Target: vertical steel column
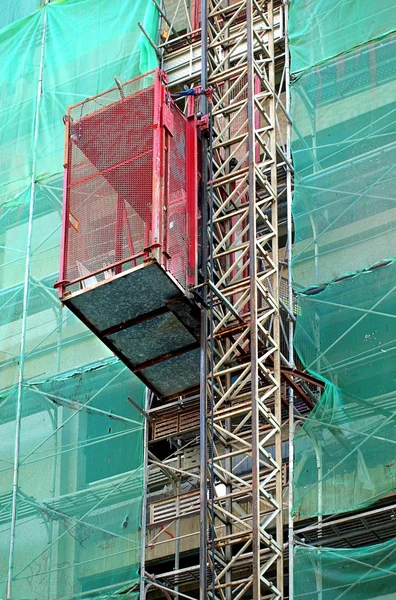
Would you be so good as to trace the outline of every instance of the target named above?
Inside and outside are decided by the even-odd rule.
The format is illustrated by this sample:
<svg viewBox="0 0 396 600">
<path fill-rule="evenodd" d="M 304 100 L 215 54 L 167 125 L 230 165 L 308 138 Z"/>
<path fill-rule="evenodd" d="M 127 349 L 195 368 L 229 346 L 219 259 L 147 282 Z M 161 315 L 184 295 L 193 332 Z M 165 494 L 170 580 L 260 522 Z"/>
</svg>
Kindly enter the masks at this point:
<svg viewBox="0 0 396 600">
<path fill-rule="evenodd" d="M 202 290 L 203 301 L 201 311 L 201 325 L 200 338 L 201 342 L 200 357 L 200 480 L 200 540 L 199 557 L 200 573 L 199 577 L 200 587 L 199 596 L 200 600 L 207 600 L 207 545 L 208 539 L 207 504 L 208 500 L 207 471 L 207 412 L 208 408 L 207 391 L 207 378 L 208 368 L 207 345 L 208 332 L 207 297 L 207 289 L 205 285 Z M 208 258 L 207 243 L 207 232 L 208 214 L 207 191 L 208 180 L 207 169 L 207 156 L 208 150 L 207 137 L 203 135 L 201 141 L 201 196 L 200 200 L 201 224 L 201 244 L 200 267 L 202 280 L 207 281 L 207 262 Z M 207 89 L 207 50 L 208 28 L 208 5 L 207 0 L 201 0 L 201 45 L 202 49 L 201 62 L 201 89 Z M 207 101 L 206 96 L 202 95 L 200 101 L 200 111 L 203 116 L 207 113 Z"/>
<path fill-rule="evenodd" d="M 288 509 L 288 564 L 289 598 L 293 600 L 294 594 L 294 523 L 292 511 L 294 500 L 293 486 L 294 470 L 294 442 L 295 430 L 294 407 L 294 392 L 291 385 L 288 390 L 289 412 L 289 459 L 288 498 L 289 505 Z M 294 314 L 294 308 L 291 267 L 292 259 L 293 226 L 292 217 L 292 171 L 287 164 L 286 169 L 287 221 L 287 255 L 288 277 L 288 307 L 290 314 Z M 288 34 L 288 12 L 289 8 L 288 4 L 289 0 L 283 0 L 284 8 L 285 46 L 285 94 L 286 96 L 285 105 L 287 113 L 290 114 L 290 60 Z M 288 360 L 291 367 L 294 368 L 295 364 L 294 355 L 294 324 L 293 320 L 289 315 L 288 322 L 288 339 L 289 345 Z M 291 164 L 291 124 L 288 118 L 286 121 L 286 157 Z"/>
<path fill-rule="evenodd" d="M 255 115 L 255 90 L 254 81 L 255 75 L 254 62 L 254 33 L 252 0 L 247 0 L 246 7 L 247 35 L 247 73 L 248 99 L 247 110 L 249 135 L 248 140 L 248 170 L 249 220 L 249 255 L 250 263 L 249 267 L 250 285 L 250 329 L 251 372 L 252 434 L 252 524 L 253 528 L 252 563 L 252 594 L 253 600 L 261 600 L 261 561 L 260 550 L 261 546 L 260 492 L 259 486 L 260 482 L 259 413 L 259 379 L 258 360 L 259 356 L 258 343 L 258 319 L 257 260 L 256 243 L 257 239 L 256 214 L 256 177 L 255 152 L 256 148 Z"/>
<path fill-rule="evenodd" d="M 181 483 L 180 472 L 177 475 L 176 484 L 175 482 L 176 490 L 176 496 L 175 507 L 176 511 L 175 534 L 175 549 L 174 568 L 175 572 L 178 572 L 180 568 L 180 535 L 181 531 L 180 512 L 180 505 Z M 181 448 L 181 443 L 178 438 L 177 442 L 177 469 L 181 471 L 182 466 L 181 453 L 180 446 Z M 179 585 L 177 579 L 174 588 L 175 592 L 178 593 L 179 591 Z"/>
<path fill-rule="evenodd" d="M 274 437 L 275 447 L 275 461 L 277 466 L 276 479 L 276 491 L 275 496 L 278 507 L 276 518 L 276 537 L 278 554 L 276 561 L 278 595 L 283 597 L 283 516 L 282 505 L 283 501 L 282 462 L 282 435 L 281 431 L 282 415 L 280 353 L 279 349 L 280 339 L 279 292 L 279 274 L 278 270 L 279 264 L 278 221 L 277 190 L 278 185 L 277 178 L 277 150 L 276 127 L 276 113 L 277 99 L 276 95 L 274 25 L 274 0 L 268 0 L 267 7 L 268 23 L 269 27 L 268 34 L 268 49 L 269 53 L 268 74 L 268 83 L 273 96 L 269 104 L 269 111 L 271 131 L 269 143 L 271 155 L 273 159 L 271 166 L 271 186 L 275 201 L 271 211 L 271 220 L 274 237 L 272 245 L 272 262 L 276 271 L 276 276 L 272 278 L 272 294 L 275 307 L 273 330 L 273 337 L 277 347 L 274 355 L 274 376 L 276 388 L 274 392 L 274 414 L 276 425 L 276 429 Z"/>
<path fill-rule="evenodd" d="M 145 590 L 146 586 L 145 579 L 146 542 L 147 505 L 148 477 L 149 479 L 148 452 L 149 432 L 148 421 L 146 416 L 144 420 L 143 439 L 143 490 L 142 511 L 141 542 L 140 578 L 140 596 L 143 600 L 145 596 Z M 145 413 L 147 416 L 150 406 L 151 393 L 146 387 L 145 400 Z"/>
</svg>

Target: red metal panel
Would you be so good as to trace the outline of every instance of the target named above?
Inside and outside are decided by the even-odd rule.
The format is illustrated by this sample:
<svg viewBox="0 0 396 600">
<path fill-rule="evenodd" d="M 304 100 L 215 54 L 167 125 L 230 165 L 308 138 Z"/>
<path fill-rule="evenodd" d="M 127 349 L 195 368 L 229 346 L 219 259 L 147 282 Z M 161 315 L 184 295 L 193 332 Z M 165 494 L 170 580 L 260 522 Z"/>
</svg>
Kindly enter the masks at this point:
<svg viewBox="0 0 396 600">
<path fill-rule="evenodd" d="M 170 162 L 169 175 L 169 192 L 167 208 L 167 251 L 170 257 L 169 264 L 169 270 L 178 281 L 185 287 L 187 283 L 188 249 L 187 209 L 187 180 L 186 157 L 186 118 L 175 106 L 171 104 L 174 134 L 168 137 Z"/>
<path fill-rule="evenodd" d="M 58 295 L 60 299 L 64 292 L 64 283 L 66 278 L 67 266 L 68 231 L 69 227 L 69 217 L 68 196 L 67 192 L 68 170 L 67 164 L 66 166 L 65 164 L 63 180 L 63 202 L 64 202 L 62 215 L 61 234 L 60 263 L 60 269 L 59 280 Z"/>
<path fill-rule="evenodd" d="M 197 125 L 195 116 L 192 116 L 187 119 L 186 128 L 186 174 L 187 178 L 186 182 L 187 202 L 188 257 L 187 274 L 187 286 L 195 286 L 197 282 L 197 266 L 198 244 L 198 206 L 197 202 L 198 190 L 198 159 L 197 136 Z"/>
<path fill-rule="evenodd" d="M 65 207 L 79 221 L 78 231 L 69 227 L 66 279 L 73 280 L 86 274 L 88 286 L 95 281 L 88 275 L 103 268 L 103 273 L 94 275 L 97 281 L 122 271 L 122 263 L 112 270 L 111 265 L 118 263 L 132 254 L 142 254 L 146 242 L 145 235 L 151 231 L 152 161 L 153 116 L 154 112 L 153 85 L 140 90 L 139 82 L 135 81 L 125 85 L 125 98 L 121 98 L 118 88 L 86 101 L 70 110 L 69 163 L 69 179 Z M 127 97 L 128 86 L 132 87 L 133 93 Z"/>
<path fill-rule="evenodd" d="M 67 162 L 65 166 L 64 201 L 60 280 L 64 282 L 60 295 L 66 291 L 67 282 L 85 281 L 84 287 L 89 287 L 100 280 L 107 279 L 142 261 L 144 256 L 154 257 L 184 286 L 195 283 L 196 257 L 196 183 L 197 177 L 195 127 L 194 118 L 189 122 L 170 99 L 166 91 L 163 72 L 158 70 L 123 84 L 122 93 L 116 88 L 87 100 L 70 108 L 67 126 Z M 70 291 L 77 290 L 80 286 L 71 286 Z"/>
<path fill-rule="evenodd" d="M 163 158 L 164 132 L 162 124 L 162 107 L 164 100 L 164 87 L 162 84 L 159 71 L 157 71 L 155 79 L 154 88 L 153 143 L 153 172 L 152 201 L 151 205 L 152 215 L 152 220 L 151 237 L 147 238 L 149 242 L 148 246 L 154 246 L 153 256 L 161 263 L 161 257 L 159 248 L 162 244 L 162 229 L 163 197 Z"/>
<path fill-rule="evenodd" d="M 63 205 L 61 229 L 60 267 L 59 281 L 64 282 L 66 278 L 67 268 L 67 255 L 68 239 L 69 219 L 68 188 L 68 179 L 69 171 L 68 167 L 69 157 L 69 117 L 67 116 L 64 121 L 65 125 L 65 137 L 64 160 L 63 189 Z M 58 286 L 58 295 L 61 299 L 63 292 L 63 286 Z"/>
</svg>

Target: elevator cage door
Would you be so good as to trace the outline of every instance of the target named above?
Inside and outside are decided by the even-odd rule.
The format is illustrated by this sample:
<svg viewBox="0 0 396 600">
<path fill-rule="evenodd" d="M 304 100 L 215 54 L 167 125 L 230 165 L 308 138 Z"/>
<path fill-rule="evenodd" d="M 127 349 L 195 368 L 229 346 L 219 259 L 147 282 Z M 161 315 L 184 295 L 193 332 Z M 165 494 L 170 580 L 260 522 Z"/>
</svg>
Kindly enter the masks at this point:
<svg viewBox="0 0 396 600">
<path fill-rule="evenodd" d="M 59 289 L 61 299 L 68 292 L 89 288 L 124 271 L 154 258 L 185 290 L 196 284 L 197 266 L 197 152 L 196 122 L 194 117 L 187 118 L 173 102 L 165 86 L 166 75 L 157 69 L 70 107 L 65 118 L 66 133 L 62 242 Z"/>
</svg>

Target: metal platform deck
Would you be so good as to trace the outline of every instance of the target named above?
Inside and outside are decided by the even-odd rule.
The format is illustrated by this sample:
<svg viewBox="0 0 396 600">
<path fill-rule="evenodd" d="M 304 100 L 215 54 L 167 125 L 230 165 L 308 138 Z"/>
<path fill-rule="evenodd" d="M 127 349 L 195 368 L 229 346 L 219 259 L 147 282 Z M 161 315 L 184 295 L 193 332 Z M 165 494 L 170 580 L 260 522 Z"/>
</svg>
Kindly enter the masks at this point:
<svg viewBox="0 0 396 600">
<path fill-rule="evenodd" d="M 173 397 L 194 389 L 199 385 L 199 343 L 200 317 L 198 307 L 190 301 L 176 281 L 153 259 L 130 269 L 85 289 L 66 293 L 62 298 L 62 302 L 110 349 L 161 399 Z"/>
</svg>

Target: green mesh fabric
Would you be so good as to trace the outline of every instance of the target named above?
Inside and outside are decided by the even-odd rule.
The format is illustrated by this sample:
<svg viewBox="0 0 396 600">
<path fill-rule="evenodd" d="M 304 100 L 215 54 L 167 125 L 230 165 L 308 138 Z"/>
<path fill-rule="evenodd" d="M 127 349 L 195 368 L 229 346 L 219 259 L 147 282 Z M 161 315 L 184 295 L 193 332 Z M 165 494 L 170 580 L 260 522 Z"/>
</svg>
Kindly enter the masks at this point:
<svg viewBox="0 0 396 600">
<path fill-rule="evenodd" d="M 62 309 L 52 284 L 58 278 L 60 239 L 64 129 L 62 118 L 68 106 L 113 86 L 115 75 L 125 81 L 156 66 L 156 56 L 136 24 L 141 21 L 152 38 L 157 36 L 158 19 L 154 4 L 141 0 L 111 3 L 106 0 L 58 0 L 38 9 L 27 1 L 2 4 L 0 39 L 0 101 L 1 140 L 0 153 L 0 514 L 0 598 L 6 598 L 7 580 L 12 600 L 69 600 L 76 598 L 111 598 L 122 591 L 125 598 L 137 598 L 136 591 L 130 589 L 137 585 L 141 543 L 142 461 L 142 415 L 126 401 L 129 395 L 142 406 L 144 389 L 130 373 L 110 357 L 109 351 L 66 309 Z"/>
<path fill-rule="evenodd" d="M 393 2 L 301 2 L 295 0 L 290 9 L 290 37 L 293 70 L 304 69 L 292 82 L 293 156 L 295 175 L 293 210 L 295 229 L 292 270 L 295 290 L 299 293 L 295 341 L 296 349 L 307 370 L 328 383 L 317 406 L 305 421 L 295 439 L 294 512 L 306 516 L 345 512 L 371 504 L 396 487 L 396 476 L 393 423 L 396 404 L 394 361 L 396 334 L 395 320 L 396 252 L 394 231 L 396 220 L 394 197 L 396 156 L 395 129 L 396 89 L 394 71 L 396 36 L 391 32 L 396 28 L 390 17 Z M 347 279 L 331 283 L 348 275 Z"/>
<path fill-rule="evenodd" d="M 359 600 L 391 600 L 395 599 L 396 579 L 396 539 L 376 545 L 360 548 L 337 549 L 332 548 L 295 547 L 295 600 Z"/>
<path fill-rule="evenodd" d="M 300 295 L 295 341 L 296 348 L 307 368 L 329 382 L 319 403 L 295 438 L 296 466 L 294 482 L 295 494 L 294 511 L 304 515 L 341 512 L 370 504 L 396 487 L 396 470 L 394 424 L 396 412 L 395 370 L 396 356 L 396 262 L 391 264 L 327 286 L 325 290 L 312 296 Z"/>
<path fill-rule="evenodd" d="M 18 0 L 16 3 L 15 0 L 1 0 L 0 5 L 0 30 L 20 19 L 29 15 L 40 8 L 41 0 Z"/>
<path fill-rule="evenodd" d="M 62 172 L 63 163 L 64 131 L 62 117 L 68 106 L 113 86 L 115 74 L 122 82 L 156 66 L 156 55 L 140 32 L 137 23 L 141 21 L 154 38 L 158 32 L 154 5 L 141 1 L 133 3 L 133 7 L 126 1 L 117 3 L 117 8 L 104 0 L 58 0 L 5 29 L 0 36 L 0 53 L 2 57 L 2 71 L 0 75 L 1 96 L 0 115 L 2 126 L 2 141 L 0 155 L 0 202 L 10 200 L 25 187 L 29 186 L 33 167 L 36 181 L 42 185 L 51 177 Z M 39 115 L 36 123 L 37 95 L 41 61 L 43 64 L 43 93 L 39 100 Z M 35 124 L 38 131 L 35 137 Z"/>
<path fill-rule="evenodd" d="M 396 256 L 396 209 L 394 199 L 394 189 L 396 178 L 396 82 L 394 75 L 396 68 L 396 35 L 391 35 L 385 39 L 365 46 L 304 73 L 292 86 L 292 104 L 294 127 L 292 143 L 293 158 L 296 171 L 293 210 L 295 229 L 295 243 L 292 267 L 295 286 L 302 289 L 330 281 L 341 275 L 361 270 L 381 260 Z"/>
<path fill-rule="evenodd" d="M 22 394 L 21 445 L 19 456 L 19 475 L 12 592 L 14 598 L 38 599 L 47 597 L 55 599 L 84 597 L 88 592 L 98 591 L 88 597 L 110 597 L 115 590 L 126 589 L 138 580 L 140 553 L 139 529 L 141 521 L 141 502 L 143 487 L 143 429 L 140 414 L 125 398 L 132 396 L 142 407 L 145 393 L 141 384 L 132 380 L 129 371 L 116 361 L 107 365 L 36 383 L 25 383 Z M 13 388 L 2 398 L 0 427 L 7 440 L 2 442 L 0 469 L 1 492 L 0 501 L 0 573 L 7 573 L 9 548 L 14 447 L 13 438 L 18 390 Z M 0 590 L 5 588 L 4 574 L 0 581 Z M 132 593 L 125 598 L 134 598 Z"/>
<path fill-rule="evenodd" d="M 394 27 L 394 0 L 290 0 L 290 11 L 289 32 L 292 55 L 291 68 L 294 73 L 310 67 L 393 31 Z"/>
<path fill-rule="evenodd" d="M 326 387 L 316 407 L 300 427 L 295 439 L 294 513 L 304 517 L 347 512 L 373 503 L 396 487 L 396 470 L 394 424 L 396 408 L 395 373 L 396 333 L 396 268 L 394 188 L 396 156 L 394 115 L 396 107 L 396 89 L 394 73 L 395 43 L 392 0 L 335 2 L 304 0 L 293 0 L 290 13 L 290 37 L 293 72 L 302 71 L 292 82 L 293 153 L 295 180 L 293 208 L 295 235 L 292 270 L 295 289 L 298 295 L 295 347 L 306 369 L 326 382 Z M 342 549 L 306 546 L 295 546 L 294 599 L 309 600 L 361 600 L 394 598 L 396 586 L 396 544 L 394 540 L 369 547 Z"/>
</svg>

